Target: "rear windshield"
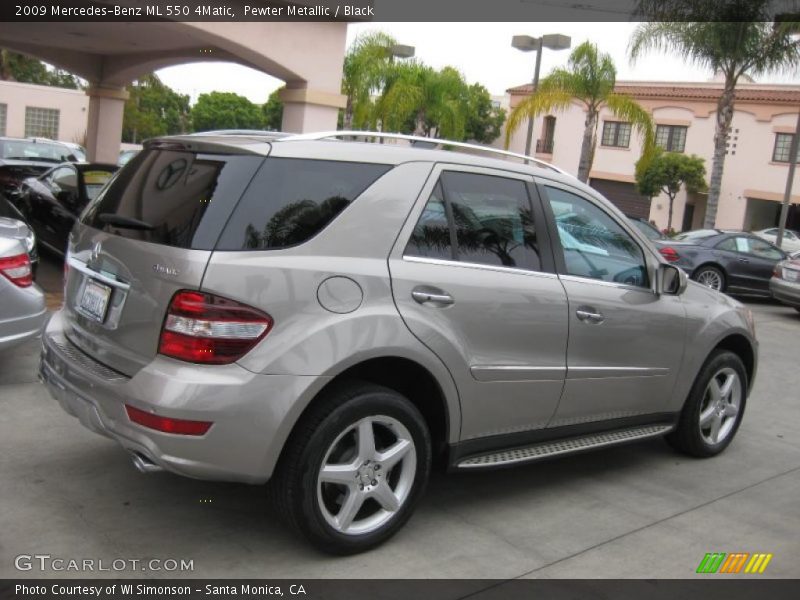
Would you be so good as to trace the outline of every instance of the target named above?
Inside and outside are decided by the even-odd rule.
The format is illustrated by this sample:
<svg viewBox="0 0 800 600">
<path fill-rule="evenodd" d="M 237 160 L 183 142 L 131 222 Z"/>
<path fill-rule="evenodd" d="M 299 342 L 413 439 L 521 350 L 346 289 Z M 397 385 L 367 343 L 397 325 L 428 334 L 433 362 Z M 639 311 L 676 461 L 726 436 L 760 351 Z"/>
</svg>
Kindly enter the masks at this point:
<svg viewBox="0 0 800 600">
<path fill-rule="evenodd" d="M 61 144 L 40 141 L 18 140 L 4 140 L 0 142 L 0 157 L 4 159 L 13 160 L 21 160 L 40 161 L 57 163 L 75 160 L 74 152 L 68 147 Z"/>
<path fill-rule="evenodd" d="M 318 233 L 367 188 L 390 169 L 389 165 L 302 159 L 268 158 L 255 177 L 224 230 L 217 246 L 217 250 L 254 250 L 283 248 L 303 243 Z"/>
<path fill-rule="evenodd" d="M 174 247 L 209 250 L 213 249 L 225 222 L 264 158 L 259 156 L 197 153 L 167 149 L 150 149 L 138 153 L 113 179 L 84 214 L 82 220 L 84 224 L 120 236 Z M 107 214 L 134 220 L 143 225 L 136 228 L 126 228 L 119 218 L 110 225 L 100 217 Z"/>
</svg>

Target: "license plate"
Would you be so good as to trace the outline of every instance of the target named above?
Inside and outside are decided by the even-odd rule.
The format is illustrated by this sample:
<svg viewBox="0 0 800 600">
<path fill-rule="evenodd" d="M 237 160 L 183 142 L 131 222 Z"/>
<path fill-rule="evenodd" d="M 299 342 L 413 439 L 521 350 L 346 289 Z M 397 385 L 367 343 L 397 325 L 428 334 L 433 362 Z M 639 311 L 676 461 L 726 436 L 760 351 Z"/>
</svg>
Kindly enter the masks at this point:
<svg viewBox="0 0 800 600">
<path fill-rule="evenodd" d="M 111 287 L 90 279 L 86 283 L 79 305 L 80 311 L 89 318 L 102 323 L 105 318 L 112 289 Z"/>
</svg>

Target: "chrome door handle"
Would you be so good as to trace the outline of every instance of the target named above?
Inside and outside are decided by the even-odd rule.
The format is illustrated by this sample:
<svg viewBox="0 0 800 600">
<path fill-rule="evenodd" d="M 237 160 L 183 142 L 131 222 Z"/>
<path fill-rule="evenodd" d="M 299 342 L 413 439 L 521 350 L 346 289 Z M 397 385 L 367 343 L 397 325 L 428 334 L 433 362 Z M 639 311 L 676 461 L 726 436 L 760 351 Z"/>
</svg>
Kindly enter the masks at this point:
<svg viewBox="0 0 800 600">
<path fill-rule="evenodd" d="M 436 293 L 419 290 L 414 290 L 411 294 L 413 299 L 420 304 L 430 303 L 444 305 L 450 305 L 454 303 L 453 297 L 445 293 Z"/>
<path fill-rule="evenodd" d="M 586 307 L 583 307 L 576 310 L 576 315 L 579 320 L 586 322 L 596 324 L 601 324 L 604 320 L 604 316 L 600 313 Z"/>
<path fill-rule="evenodd" d="M 749 259 L 741 257 L 737 259 L 739 260 L 737 261 L 744 263 L 748 263 L 750 262 Z"/>
</svg>

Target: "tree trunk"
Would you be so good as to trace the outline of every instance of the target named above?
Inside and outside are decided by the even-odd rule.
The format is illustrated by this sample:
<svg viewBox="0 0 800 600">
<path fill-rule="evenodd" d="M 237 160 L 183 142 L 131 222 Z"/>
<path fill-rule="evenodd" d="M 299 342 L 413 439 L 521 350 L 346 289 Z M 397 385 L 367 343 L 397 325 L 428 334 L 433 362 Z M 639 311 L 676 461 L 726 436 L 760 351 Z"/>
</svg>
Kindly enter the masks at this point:
<svg viewBox="0 0 800 600">
<path fill-rule="evenodd" d="M 346 105 L 344 113 L 343 124 L 343 128 L 345 131 L 352 130 L 352 126 L 353 116 L 354 109 L 352 100 L 350 96 L 348 96 L 346 101 Z"/>
<path fill-rule="evenodd" d="M 715 227 L 723 173 L 727 142 L 733 115 L 735 99 L 735 81 L 726 80 L 725 88 L 718 102 L 716 118 L 716 128 L 714 142 L 714 151 L 704 224 L 705 229 L 711 229 Z"/>
<path fill-rule="evenodd" d="M 667 231 L 671 233 L 672 227 L 673 212 L 674 200 L 674 196 L 668 194 L 669 202 L 668 214 L 668 218 Z"/>
<path fill-rule="evenodd" d="M 585 125 L 577 177 L 582 182 L 587 183 L 593 162 L 596 142 L 596 129 L 598 113 L 595 108 L 589 108 L 586 116 Z"/>
</svg>

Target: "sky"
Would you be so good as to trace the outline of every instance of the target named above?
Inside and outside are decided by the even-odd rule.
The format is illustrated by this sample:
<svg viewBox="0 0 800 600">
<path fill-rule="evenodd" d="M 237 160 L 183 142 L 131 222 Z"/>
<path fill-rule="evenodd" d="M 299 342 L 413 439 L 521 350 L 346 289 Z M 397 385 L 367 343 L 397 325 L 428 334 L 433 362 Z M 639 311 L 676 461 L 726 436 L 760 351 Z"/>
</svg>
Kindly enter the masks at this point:
<svg viewBox="0 0 800 600">
<path fill-rule="evenodd" d="M 618 71 L 617 80 L 660 81 L 708 81 L 713 73 L 688 65 L 678 58 L 657 54 L 648 55 L 631 66 L 627 56 L 627 45 L 636 23 L 547 23 L 359 23 L 348 26 L 348 46 L 359 33 L 377 30 L 383 31 L 395 37 L 400 44 L 415 46 L 417 59 L 433 67 L 453 66 L 461 71 L 469 83 L 481 83 L 494 95 L 501 95 L 510 87 L 529 82 L 533 75 L 535 54 L 518 51 L 510 46 L 512 35 L 523 34 L 537 37 L 549 33 L 561 33 L 571 37 L 573 47 L 588 39 L 594 41 L 601 51 L 609 53 L 614 60 Z M 193 103 L 199 94 L 214 91 L 236 92 L 259 104 L 265 102 L 271 92 L 282 85 L 282 81 L 255 70 L 228 63 L 195 63 L 161 69 L 158 74 L 164 82 L 181 93 L 190 95 Z M 566 64 L 570 50 L 554 51 L 545 49 L 542 59 L 541 75 L 546 75 L 552 68 Z M 800 73 L 791 73 L 760 78 L 761 83 L 800 83 Z"/>
</svg>

